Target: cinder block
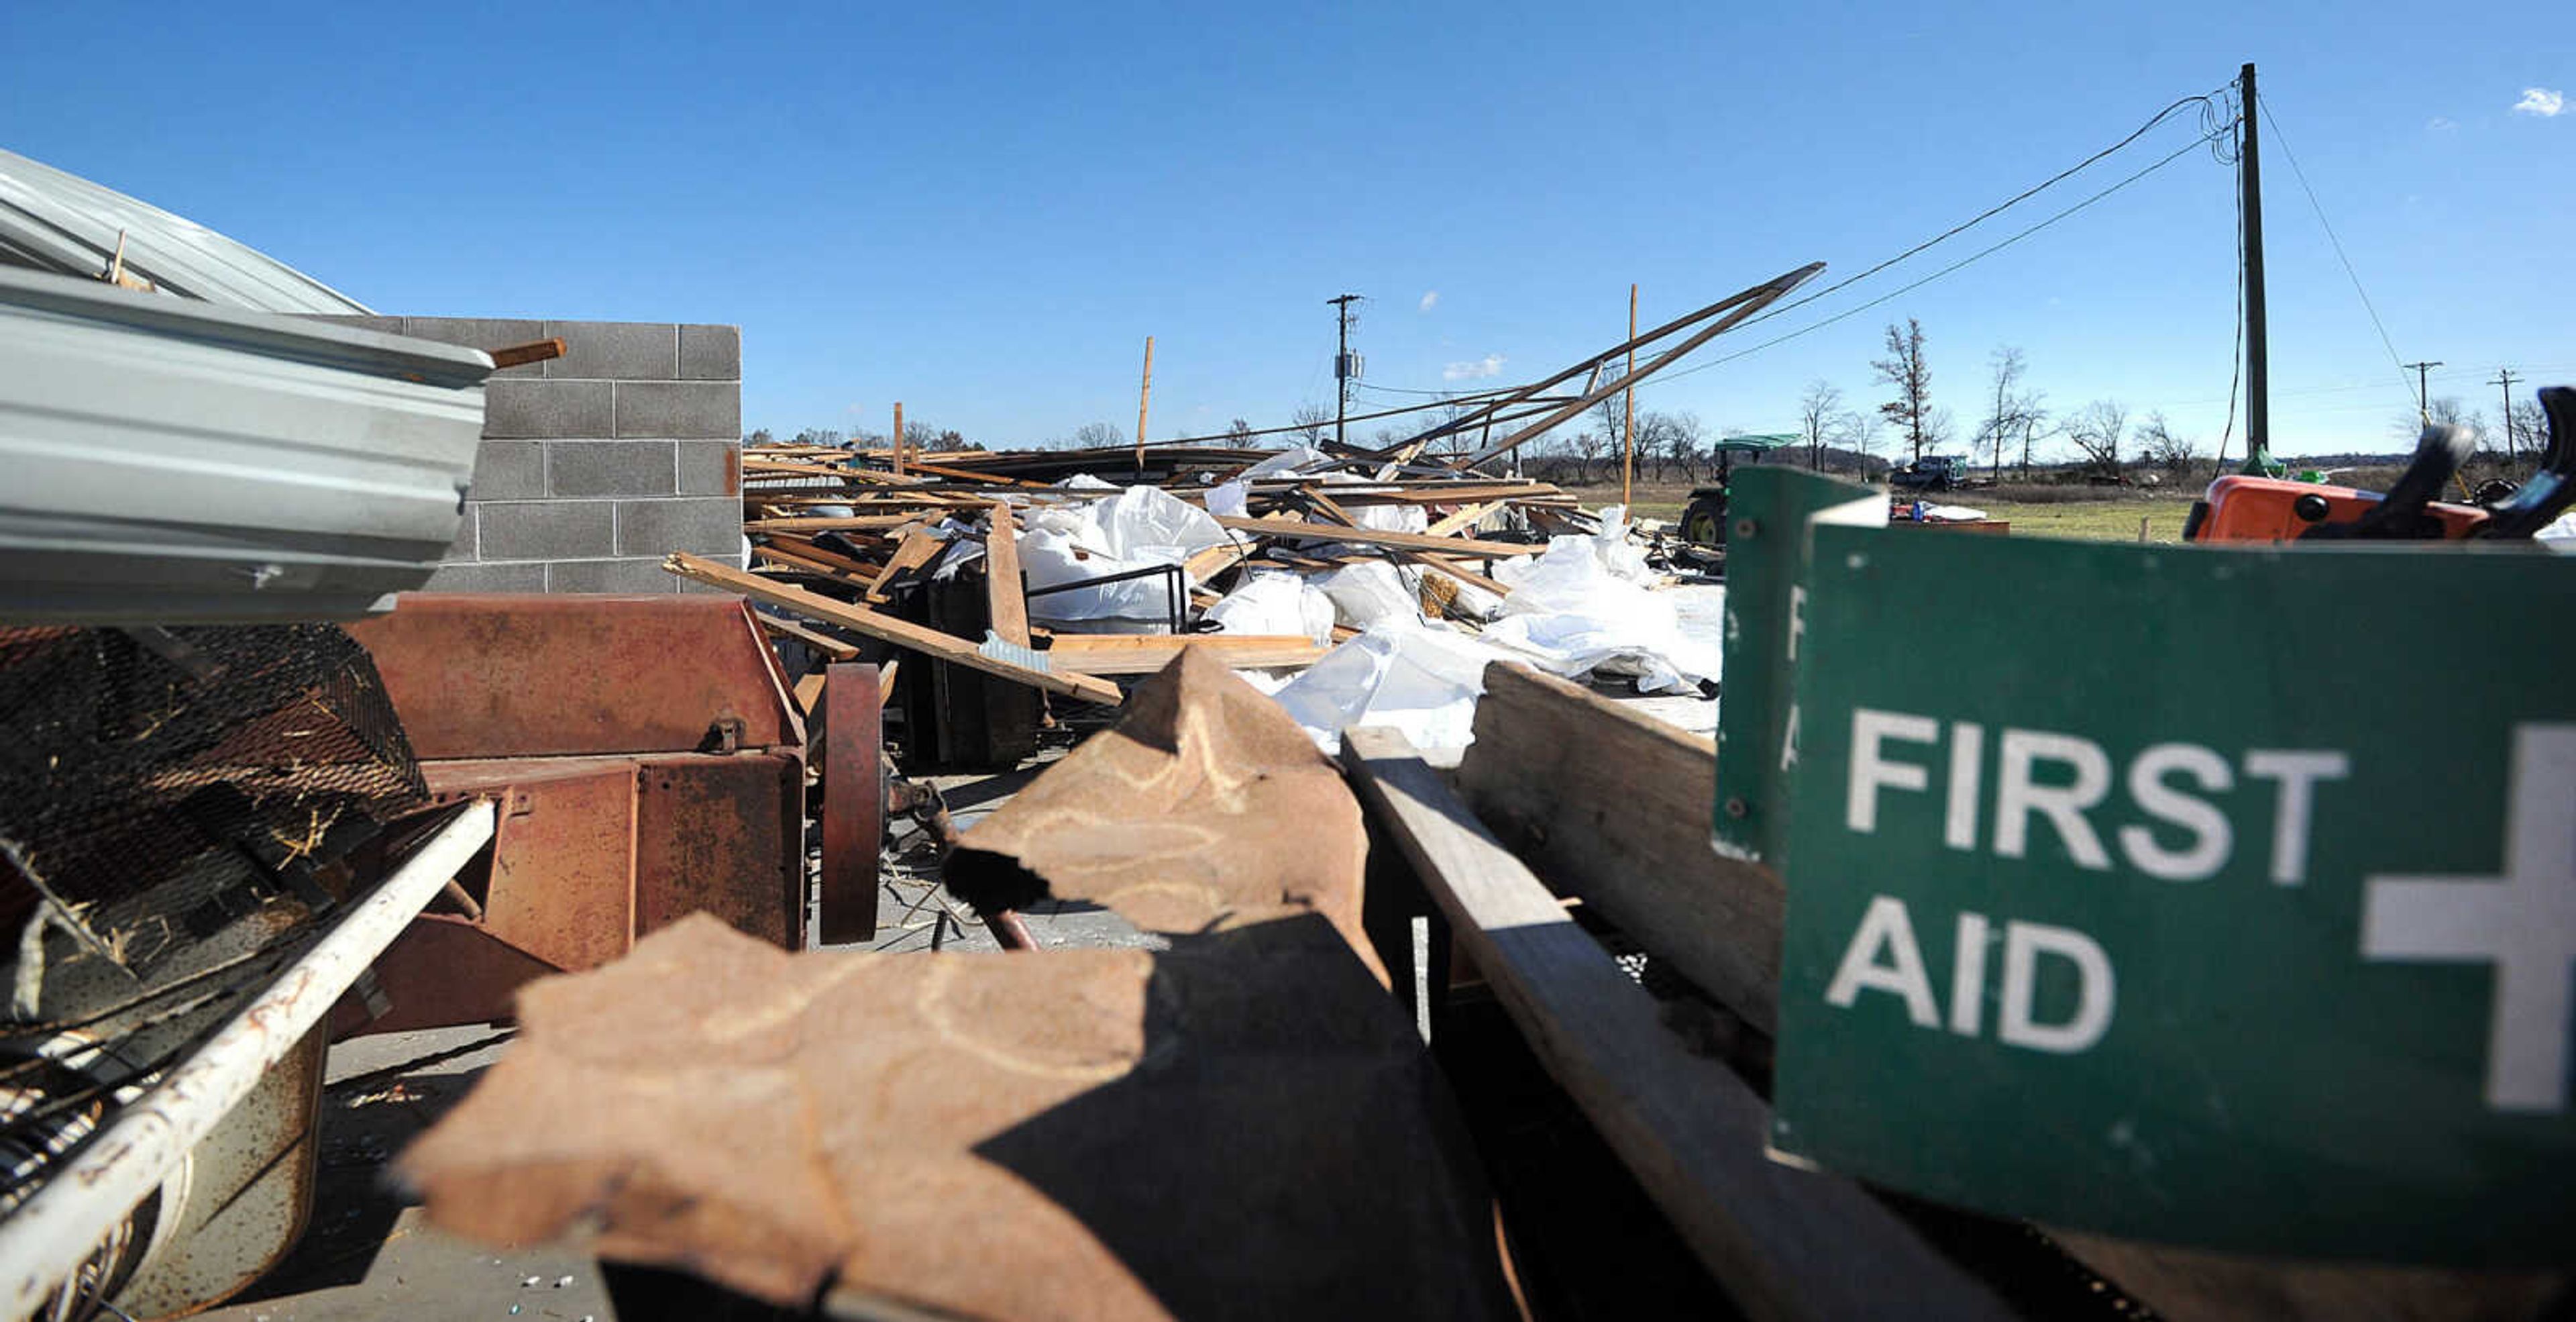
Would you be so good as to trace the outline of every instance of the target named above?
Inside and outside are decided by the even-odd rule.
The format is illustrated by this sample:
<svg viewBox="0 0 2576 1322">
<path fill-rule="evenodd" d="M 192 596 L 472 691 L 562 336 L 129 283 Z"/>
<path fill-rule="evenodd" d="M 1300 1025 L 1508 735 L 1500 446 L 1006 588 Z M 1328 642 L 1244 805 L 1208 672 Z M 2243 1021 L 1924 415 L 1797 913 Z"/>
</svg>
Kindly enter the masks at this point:
<svg viewBox="0 0 2576 1322">
<path fill-rule="evenodd" d="M 544 322 L 530 319 L 405 317 L 405 333 L 418 337 L 487 351 L 529 343 L 547 337 Z M 528 364 L 495 372 L 496 377 L 539 377 L 542 373 L 542 364 Z"/>
<path fill-rule="evenodd" d="M 566 355 L 543 364 L 548 379 L 670 380 L 678 375 L 678 327 L 671 323 L 547 321 L 543 334 L 563 338 L 567 345 Z"/>
<path fill-rule="evenodd" d="M 542 445 L 532 441 L 487 441 L 478 446 L 469 499 L 477 501 L 538 498 L 546 494 L 545 460 Z"/>
<path fill-rule="evenodd" d="M 739 595 L 727 588 L 673 576 L 678 584 L 678 592 L 734 596 Z M 716 556 L 708 557 L 738 568 L 742 567 L 740 555 L 739 551 L 732 557 Z"/>
<path fill-rule="evenodd" d="M 743 535 L 741 503 L 731 498 L 617 502 L 616 555 L 660 557 L 676 550 L 739 560 Z"/>
<path fill-rule="evenodd" d="M 486 560 L 547 560 L 609 557 L 616 554 L 615 501 L 548 501 L 487 503 L 478 507 L 480 554 Z"/>
<path fill-rule="evenodd" d="M 739 495 L 741 472 L 740 445 L 732 441 L 683 441 L 677 443 L 677 495 Z"/>
<path fill-rule="evenodd" d="M 687 324 L 679 326 L 679 378 L 683 380 L 713 380 L 738 381 L 741 377 L 740 327 L 730 325 Z"/>
<path fill-rule="evenodd" d="M 740 385 L 733 382 L 672 382 L 620 381 L 615 383 L 615 430 L 609 434 L 620 437 L 739 439 Z"/>
<path fill-rule="evenodd" d="M 441 563 L 471 562 L 479 559 L 479 514 L 476 507 L 469 504 L 460 520 L 458 530 L 445 553 L 441 557 Z"/>
<path fill-rule="evenodd" d="M 431 576 L 424 590 L 442 592 L 532 593 L 544 591 L 544 566 L 539 564 L 442 564 Z"/>
<path fill-rule="evenodd" d="M 659 559 L 640 558 L 636 559 L 569 561 L 551 563 L 546 568 L 546 591 L 564 593 L 666 594 L 677 591 L 678 577 L 663 571 Z"/>
<path fill-rule="evenodd" d="M 614 383 L 603 381 L 554 381 L 527 379 L 496 379 L 487 386 L 485 439 L 600 437 L 612 435 L 616 411 Z"/>
<path fill-rule="evenodd" d="M 549 495 L 557 497 L 611 496 L 669 496 L 677 492 L 673 441 L 629 441 L 573 440 L 546 442 Z"/>
</svg>

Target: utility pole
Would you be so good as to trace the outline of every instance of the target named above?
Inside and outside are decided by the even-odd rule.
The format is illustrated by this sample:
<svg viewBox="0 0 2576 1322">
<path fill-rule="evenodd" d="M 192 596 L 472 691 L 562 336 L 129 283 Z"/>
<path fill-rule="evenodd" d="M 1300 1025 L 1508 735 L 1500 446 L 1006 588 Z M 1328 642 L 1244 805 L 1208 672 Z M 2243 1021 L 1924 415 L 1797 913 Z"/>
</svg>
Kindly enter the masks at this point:
<svg viewBox="0 0 2576 1322">
<path fill-rule="evenodd" d="M 2261 475 L 2269 463 L 2267 332 L 2257 120 L 2259 112 L 2255 65 L 2248 61 L 2240 69 L 2240 181 L 2244 262 L 2243 279 L 2247 334 L 2246 353 L 2248 453 L 2242 472 Z"/>
<path fill-rule="evenodd" d="M 1146 338 L 1142 380 L 1140 391 L 1139 420 L 1135 434 L 1135 460 L 1140 479 L 1145 467 L 1145 441 L 1151 382 L 1154 338 L 1150 335 Z"/>
<path fill-rule="evenodd" d="M 894 427 L 892 471 L 897 476 L 905 475 L 903 405 L 899 401 L 894 403 L 893 410 Z"/>
<path fill-rule="evenodd" d="M 2440 360 L 2403 365 L 2407 368 L 2417 371 L 2419 376 L 2419 414 L 2424 421 L 2429 423 L 2429 406 L 2427 376 L 2430 368 L 2445 365 Z"/>
<path fill-rule="evenodd" d="M 1346 418 L 1350 380 L 1358 376 L 1358 364 L 1347 348 L 1351 316 L 1349 304 L 1362 300 L 1362 296 L 1346 293 L 1326 301 L 1337 307 L 1338 335 L 1335 369 L 1337 384 L 1337 404 L 1335 438 L 1337 448 L 1346 449 Z"/>
<path fill-rule="evenodd" d="M 1622 502 L 1624 508 L 1632 505 L 1634 401 L 1632 387 L 1622 392 L 1625 403 L 1625 420 L 1623 426 Z M 1629 309 L 1629 346 L 1623 378 L 1634 377 L 1634 344 L 1636 329 L 1638 285 L 1632 282 Z"/>
<path fill-rule="evenodd" d="M 2515 379 L 2509 368 L 2499 368 L 2499 378 L 2489 384 L 2498 385 L 2501 389 L 2504 408 L 2501 422 L 2509 465 L 2519 462 L 2513 427 L 2513 401 L 2510 388 Z"/>
</svg>

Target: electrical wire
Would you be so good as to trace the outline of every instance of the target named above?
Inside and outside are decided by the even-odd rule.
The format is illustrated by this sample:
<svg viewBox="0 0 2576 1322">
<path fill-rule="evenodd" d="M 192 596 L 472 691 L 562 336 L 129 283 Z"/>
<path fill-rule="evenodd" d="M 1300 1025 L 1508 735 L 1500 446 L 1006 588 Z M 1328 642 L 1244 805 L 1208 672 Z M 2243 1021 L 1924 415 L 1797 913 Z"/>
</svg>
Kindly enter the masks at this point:
<svg viewBox="0 0 2576 1322">
<path fill-rule="evenodd" d="M 1700 365 L 1668 374 L 1667 381 L 1721 366 L 1808 334 L 1888 302 L 1961 269 L 2081 211 L 2126 188 L 2211 140 L 2206 134 L 2191 141 L 2157 161 L 2078 202 L 1979 251 L 1873 299 L 1787 333 Z"/>
<path fill-rule="evenodd" d="M 2268 100 L 2257 91 L 2257 101 L 2265 122 L 2270 125 L 2275 138 L 2319 221 L 2381 340 L 2402 387 L 2409 385 L 2404 364 L 2335 232 L 2269 107 Z M 2428 424 L 2430 419 L 2419 399 L 2418 410 Z"/>
</svg>

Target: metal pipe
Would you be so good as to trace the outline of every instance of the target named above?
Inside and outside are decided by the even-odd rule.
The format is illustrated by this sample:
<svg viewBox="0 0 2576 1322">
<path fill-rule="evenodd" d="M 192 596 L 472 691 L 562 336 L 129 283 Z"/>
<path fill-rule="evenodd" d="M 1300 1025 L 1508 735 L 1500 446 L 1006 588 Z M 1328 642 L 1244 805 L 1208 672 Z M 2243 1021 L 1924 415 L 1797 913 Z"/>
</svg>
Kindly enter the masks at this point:
<svg viewBox="0 0 2576 1322">
<path fill-rule="evenodd" d="M 496 813 L 489 802 L 477 802 L 437 832 L 307 953 L 217 1032 L 195 1055 L 118 1113 L 113 1121 L 0 1225 L 0 1287 L 8 1292 L 0 1316 L 29 1316 L 167 1175 L 326 1014 L 337 1000 L 493 835 Z"/>
</svg>

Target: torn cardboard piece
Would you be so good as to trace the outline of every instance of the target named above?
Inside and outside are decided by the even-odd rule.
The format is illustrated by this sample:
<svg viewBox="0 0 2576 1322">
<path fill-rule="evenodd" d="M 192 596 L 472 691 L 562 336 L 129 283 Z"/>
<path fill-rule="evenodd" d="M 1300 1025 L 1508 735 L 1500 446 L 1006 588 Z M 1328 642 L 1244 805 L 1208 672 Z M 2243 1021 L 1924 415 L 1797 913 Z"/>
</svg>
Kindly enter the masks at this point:
<svg viewBox="0 0 2576 1322">
<path fill-rule="evenodd" d="M 984 1318 L 1511 1317 L 1483 1180 L 1445 1088 L 1359 936 L 1361 826 L 1356 801 L 1293 722 L 1214 661 L 1187 653 L 1138 691 L 1121 724 L 1084 745 L 970 835 L 989 878 L 1111 904 L 1140 925 L 1176 932 L 1172 950 L 1081 949 L 985 954 L 784 953 L 700 914 L 646 938 L 627 958 L 592 973 L 542 980 L 520 993 L 521 1034 L 503 1061 L 399 1162 L 436 1225 L 487 1242 L 521 1244 L 587 1229 L 603 1257 L 684 1267 L 778 1305 Z"/>
</svg>

